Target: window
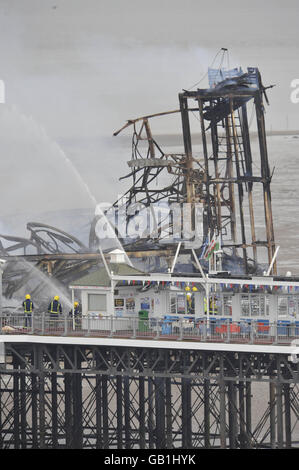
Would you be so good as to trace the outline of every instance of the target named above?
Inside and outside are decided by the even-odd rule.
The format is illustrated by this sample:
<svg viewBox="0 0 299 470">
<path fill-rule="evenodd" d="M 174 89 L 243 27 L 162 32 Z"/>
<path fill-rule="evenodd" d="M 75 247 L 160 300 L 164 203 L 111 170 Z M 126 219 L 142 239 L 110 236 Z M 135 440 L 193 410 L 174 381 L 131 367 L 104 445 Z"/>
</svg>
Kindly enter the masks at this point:
<svg viewBox="0 0 299 470">
<path fill-rule="evenodd" d="M 185 314 L 187 310 L 186 309 L 186 295 L 183 293 L 178 293 L 174 294 L 171 294 L 170 301 L 170 312 L 174 314 Z"/>
<path fill-rule="evenodd" d="M 242 294 L 241 299 L 241 316 L 258 317 L 263 317 L 269 315 L 269 300 L 265 294 Z"/>
<path fill-rule="evenodd" d="M 99 311 L 106 311 L 106 294 L 88 294 L 88 311 L 94 311 L 92 310 Z"/>
</svg>

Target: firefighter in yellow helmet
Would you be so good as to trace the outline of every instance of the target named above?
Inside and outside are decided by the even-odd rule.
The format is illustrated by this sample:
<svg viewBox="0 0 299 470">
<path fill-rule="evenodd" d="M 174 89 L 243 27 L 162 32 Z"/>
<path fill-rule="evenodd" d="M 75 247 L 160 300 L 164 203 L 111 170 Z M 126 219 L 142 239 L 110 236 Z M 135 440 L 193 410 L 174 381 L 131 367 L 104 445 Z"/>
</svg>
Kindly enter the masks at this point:
<svg viewBox="0 0 299 470">
<path fill-rule="evenodd" d="M 32 323 L 32 314 L 34 309 L 34 305 L 29 294 L 26 294 L 25 299 L 22 304 L 24 310 L 25 324 L 25 328 L 30 327 L 31 327 Z"/>
<path fill-rule="evenodd" d="M 74 304 L 74 308 L 69 312 L 69 316 L 73 317 L 73 313 L 74 311 L 74 316 L 75 326 L 80 326 L 80 322 L 81 312 L 82 314 L 80 305 L 78 301 L 75 301 Z"/>
<path fill-rule="evenodd" d="M 48 307 L 48 313 L 50 313 L 51 318 L 57 318 L 58 316 L 58 314 L 62 314 L 62 307 L 60 302 L 59 301 L 59 296 L 55 296 L 53 300 L 50 303 Z"/>
</svg>

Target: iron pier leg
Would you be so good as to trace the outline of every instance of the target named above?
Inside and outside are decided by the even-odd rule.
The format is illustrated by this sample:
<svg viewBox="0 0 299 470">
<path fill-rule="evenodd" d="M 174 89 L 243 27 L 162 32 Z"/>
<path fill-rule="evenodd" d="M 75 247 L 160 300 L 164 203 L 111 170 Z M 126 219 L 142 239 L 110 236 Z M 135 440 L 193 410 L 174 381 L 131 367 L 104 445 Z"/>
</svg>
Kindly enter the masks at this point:
<svg viewBox="0 0 299 470">
<path fill-rule="evenodd" d="M 32 423 L 32 448 L 37 450 L 38 446 L 38 383 L 36 371 L 30 374 L 31 378 L 31 389 Z M 36 365 L 35 359 L 36 355 L 36 348 L 33 348 L 32 352 L 31 353 L 31 362 L 35 367 Z"/>
<path fill-rule="evenodd" d="M 96 379 L 95 377 L 96 384 L 95 391 L 96 413 L 96 430 L 95 428 L 96 436 L 96 448 L 98 449 L 102 449 L 103 447 L 103 443 L 102 422 L 102 377 L 100 374 L 96 374 Z"/>
<path fill-rule="evenodd" d="M 220 417 L 219 415 L 220 421 L 220 444 L 221 448 L 226 448 L 226 409 L 225 382 L 224 375 L 223 358 L 221 355 L 220 362 L 220 374 L 219 381 L 220 403 Z"/>
<path fill-rule="evenodd" d="M 191 403 L 191 380 L 187 378 L 182 378 L 182 440 L 183 448 L 188 449 L 192 448 L 192 426 Z"/>
<path fill-rule="evenodd" d="M 131 434 L 130 429 L 131 425 L 130 418 L 130 386 L 129 377 L 125 375 L 124 380 L 124 401 L 125 405 L 124 409 L 125 425 L 125 448 L 130 450 L 131 446 Z"/>
<path fill-rule="evenodd" d="M 148 429 L 149 447 L 150 449 L 154 448 L 154 418 L 153 397 L 153 379 L 150 377 L 148 377 Z"/>
<path fill-rule="evenodd" d="M 20 395 L 19 378 L 19 363 L 18 358 L 14 356 L 13 359 L 13 368 L 15 372 L 13 376 L 13 400 L 14 406 L 13 410 L 14 418 L 14 448 L 16 449 L 20 449 L 20 437 L 19 433 L 20 423 L 20 398 L 19 393 Z"/>
<path fill-rule="evenodd" d="M 123 446 L 123 439 L 122 435 L 123 431 L 123 407 L 122 386 L 122 377 L 117 375 L 116 380 L 116 396 L 117 418 L 117 448 L 122 450 Z M 124 399 L 124 407 L 128 406 Z"/>
<path fill-rule="evenodd" d="M 204 386 L 204 442 L 205 448 L 209 448 L 210 446 L 210 380 L 207 378 L 205 378 L 203 388 Z"/>
<path fill-rule="evenodd" d="M 170 377 L 165 379 L 166 393 L 166 444 L 166 448 L 170 450 L 173 446 L 172 427 L 172 400 L 171 385 L 171 381 Z"/>
<path fill-rule="evenodd" d="M 270 440 L 271 448 L 275 448 L 276 446 L 276 440 L 275 421 L 275 407 L 276 409 L 275 402 L 276 404 L 275 395 L 275 384 L 273 381 L 273 376 L 270 377 L 269 390 L 269 397 L 270 417 Z"/>
<path fill-rule="evenodd" d="M 145 424 L 145 380 L 143 376 L 140 376 L 139 379 L 139 445 L 140 449 L 144 449 L 146 448 L 146 444 L 145 431 L 146 431 Z"/>
<path fill-rule="evenodd" d="M 102 406 L 103 428 L 103 448 L 108 450 L 109 446 L 109 424 L 108 417 L 109 419 L 108 410 L 108 378 L 106 375 L 102 375 Z"/>
<path fill-rule="evenodd" d="M 229 448 L 232 449 L 238 448 L 237 447 L 237 399 L 236 386 L 235 382 L 228 382 L 228 403 L 229 425 Z"/>
<path fill-rule="evenodd" d="M 156 448 L 162 449 L 166 447 L 165 432 L 165 379 L 160 377 L 155 378 L 155 394 L 156 416 Z"/>
<path fill-rule="evenodd" d="M 37 350 L 37 355 L 38 373 L 39 381 L 38 385 L 39 395 L 39 419 L 40 441 L 39 448 L 43 450 L 46 446 L 45 436 L 46 432 L 46 425 L 45 402 L 45 377 L 43 359 L 43 351 L 42 346 L 38 345 Z"/>
<path fill-rule="evenodd" d="M 283 449 L 283 417 L 282 396 L 282 385 L 280 381 L 276 384 L 277 404 L 277 444 L 279 449 Z"/>
<path fill-rule="evenodd" d="M 286 383 L 284 385 L 284 394 L 285 414 L 285 428 L 286 444 L 286 448 L 290 448 L 292 447 L 291 426 L 291 412 L 290 391 L 290 384 Z"/>
<path fill-rule="evenodd" d="M 247 443 L 247 447 L 251 448 L 252 447 L 251 443 L 252 425 L 252 414 L 251 397 L 252 399 L 251 390 L 251 382 L 246 382 L 246 386 L 245 384 L 246 390 L 246 427 Z"/>
<path fill-rule="evenodd" d="M 52 415 L 52 445 L 54 449 L 58 448 L 58 404 L 57 383 L 57 372 L 52 372 L 51 375 L 51 392 L 52 401 L 51 405 L 52 407 L 51 411 Z M 57 348 L 55 352 L 56 354 L 56 364 L 57 362 Z"/>
</svg>

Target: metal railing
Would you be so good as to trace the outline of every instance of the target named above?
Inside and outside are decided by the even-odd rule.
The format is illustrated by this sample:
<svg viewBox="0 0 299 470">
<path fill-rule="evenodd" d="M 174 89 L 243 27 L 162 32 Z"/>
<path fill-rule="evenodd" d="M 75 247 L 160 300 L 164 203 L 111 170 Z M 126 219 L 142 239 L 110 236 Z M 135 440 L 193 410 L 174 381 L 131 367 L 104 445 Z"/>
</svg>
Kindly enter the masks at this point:
<svg viewBox="0 0 299 470">
<path fill-rule="evenodd" d="M 264 322 L 260 320 L 246 320 L 234 322 L 230 319 L 207 320 L 207 318 L 195 319 L 176 318 L 172 321 L 164 317 L 145 319 L 139 319 L 138 316 L 122 317 L 91 315 L 85 315 L 74 319 L 70 316 L 61 315 L 53 316 L 46 314 L 34 314 L 30 317 L 22 314 L 11 314 L 0 317 L 0 334 L 19 334 L 65 336 L 121 337 L 128 338 L 162 339 L 181 340 L 248 343 L 279 344 L 289 344 L 295 339 L 299 339 L 299 324 L 283 322 L 274 323 Z"/>
</svg>

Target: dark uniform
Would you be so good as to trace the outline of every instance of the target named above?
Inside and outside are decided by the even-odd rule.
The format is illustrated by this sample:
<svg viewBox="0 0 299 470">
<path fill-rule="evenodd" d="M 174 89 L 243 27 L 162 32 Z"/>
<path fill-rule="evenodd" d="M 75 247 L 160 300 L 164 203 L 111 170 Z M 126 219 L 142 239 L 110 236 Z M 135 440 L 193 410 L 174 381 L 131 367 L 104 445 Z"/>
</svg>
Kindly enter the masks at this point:
<svg viewBox="0 0 299 470">
<path fill-rule="evenodd" d="M 31 327 L 32 316 L 33 308 L 34 310 L 34 305 L 31 299 L 25 299 L 22 304 L 24 310 L 25 320 L 25 327 Z"/>
<path fill-rule="evenodd" d="M 75 326 L 80 326 L 81 310 L 79 303 L 78 304 L 74 306 L 74 316 Z M 73 310 L 70 310 L 69 312 L 69 316 L 72 317 L 73 317 Z"/>
<path fill-rule="evenodd" d="M 51 318 L 57 318 L 58 314 L 62 314 L 62 307 L 59 301 L 54 299 L 54 300 L 51 301 L 48 307 L 48 313 L 50 313 Z"/>
</svg>

